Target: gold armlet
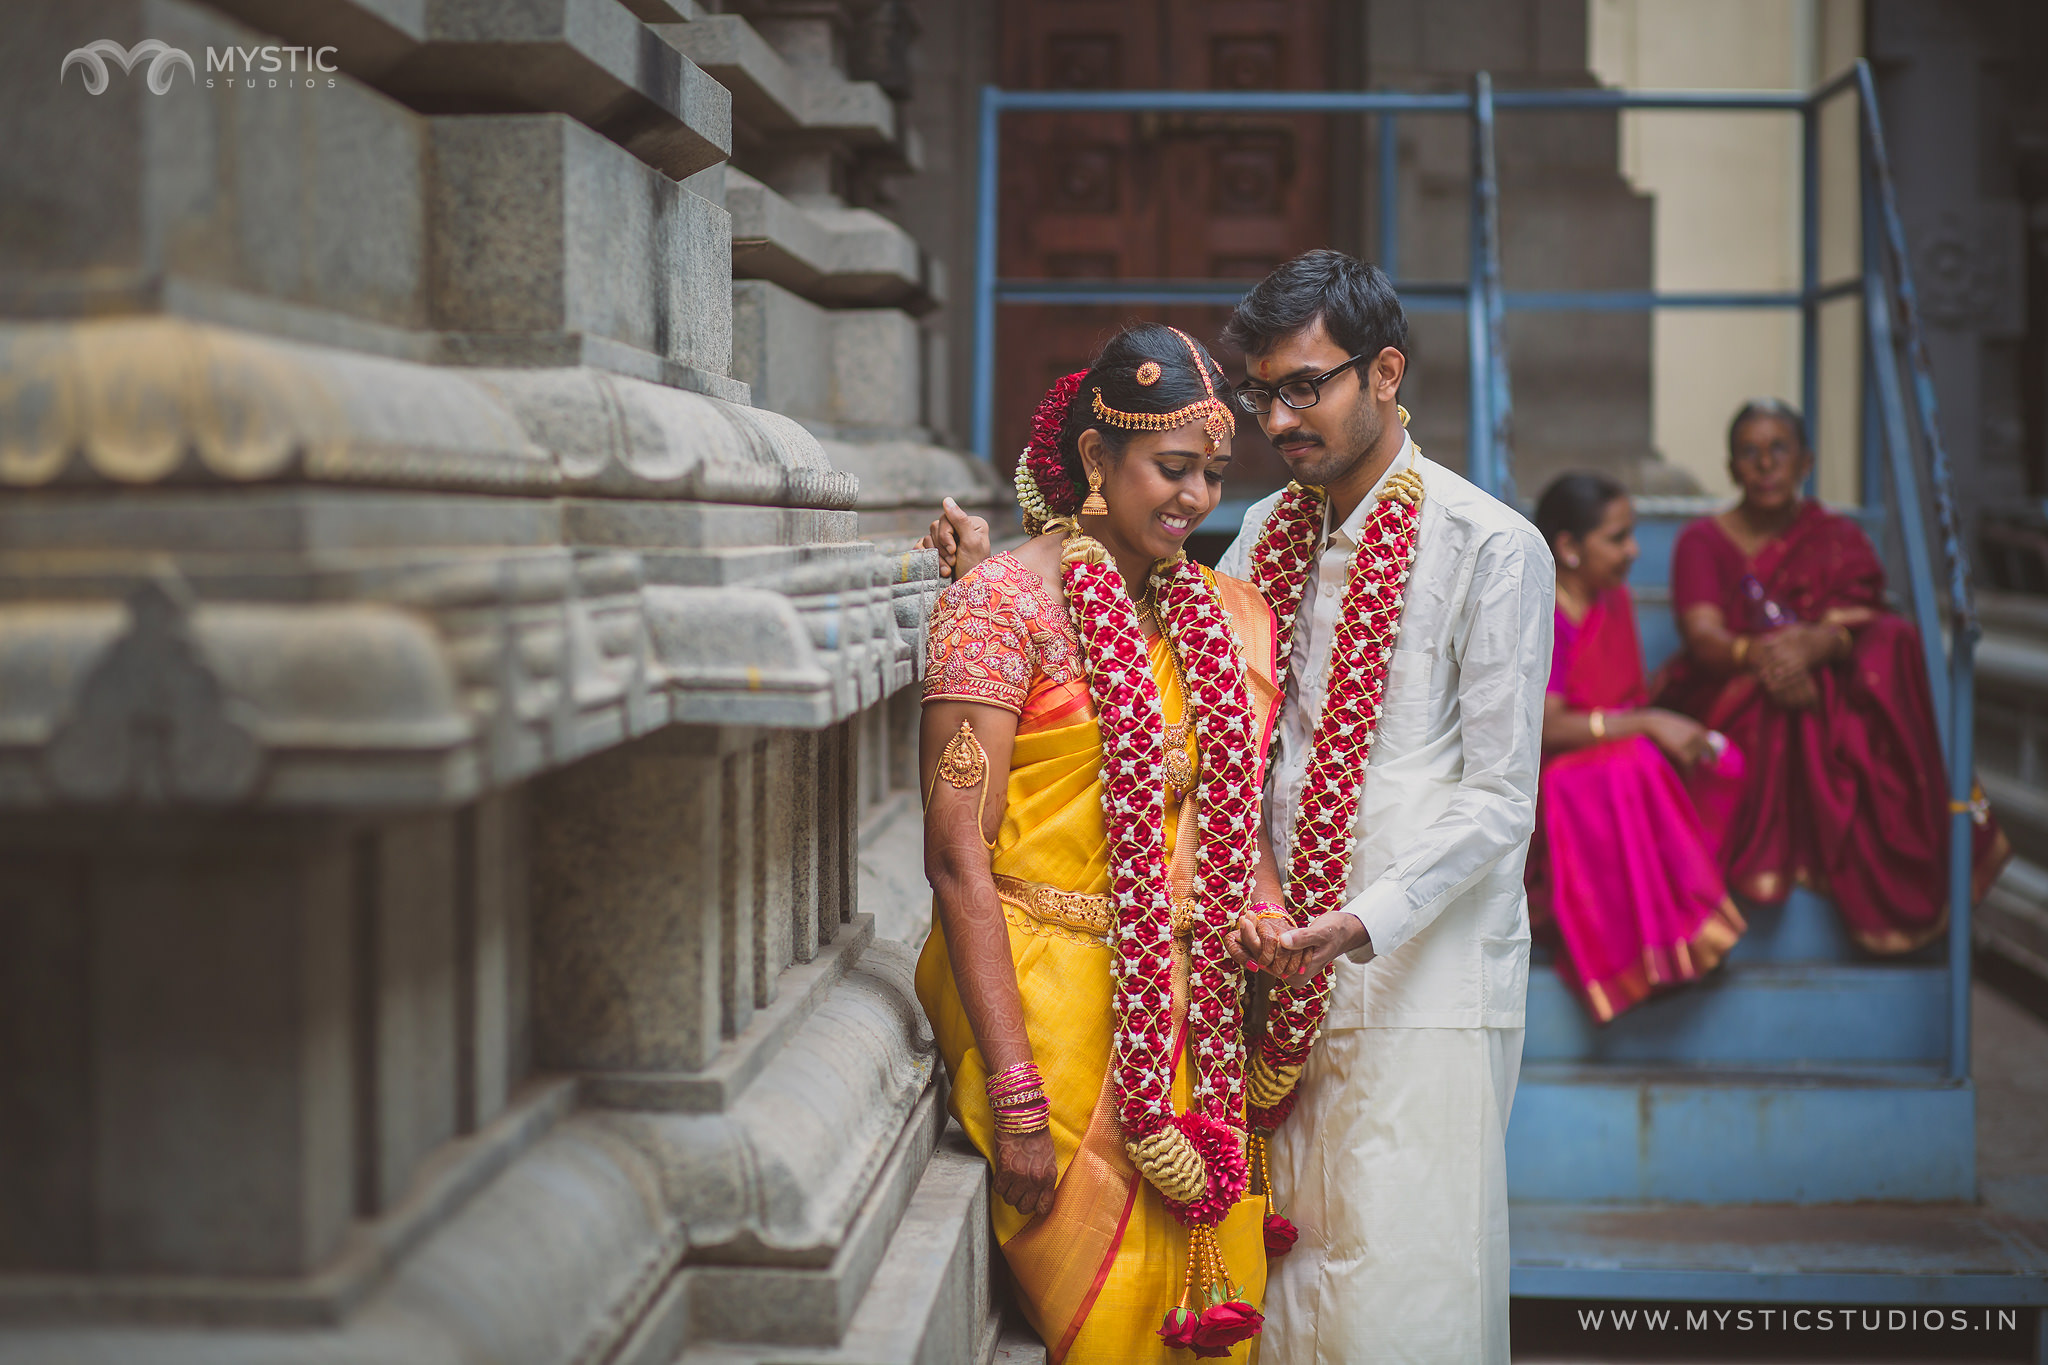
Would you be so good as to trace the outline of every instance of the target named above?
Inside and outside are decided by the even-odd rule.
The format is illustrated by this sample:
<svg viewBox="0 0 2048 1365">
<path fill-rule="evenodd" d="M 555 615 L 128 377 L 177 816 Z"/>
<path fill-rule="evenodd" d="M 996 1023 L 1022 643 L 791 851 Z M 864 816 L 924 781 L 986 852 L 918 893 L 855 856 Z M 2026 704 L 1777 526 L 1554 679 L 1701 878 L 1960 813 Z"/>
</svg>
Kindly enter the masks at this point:
<svg viewBox="0 0 2048 1365">
<path fill-rule="evenodd" d="M 989 769 L 988 757 L 973 729 L 970 721 L 963 719 L 958 730 L 943 749 L 931 783 L 926 792 L 924 805 L 928 808 L 939 780 L 943 779 L 956 790 L 964 791 L 978 785 L 981 789 L 977 807 L 977 833 L 989 847 L 993 848 L 983 833 Z"/>
</svg>

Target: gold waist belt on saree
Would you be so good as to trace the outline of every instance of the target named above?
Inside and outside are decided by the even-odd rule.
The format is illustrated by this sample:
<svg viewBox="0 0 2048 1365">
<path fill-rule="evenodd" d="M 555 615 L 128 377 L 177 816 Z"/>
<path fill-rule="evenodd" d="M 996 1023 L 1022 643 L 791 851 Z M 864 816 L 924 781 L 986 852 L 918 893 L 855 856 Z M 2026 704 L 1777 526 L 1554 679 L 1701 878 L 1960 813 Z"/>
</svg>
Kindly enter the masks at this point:
<svg viewBox="0 0 2048 1365">
<path fill-rule="evenodd" d="M 1114 922 L 1114 913 L 1109 896 L 1071 892 L 1013 877 L 996 874 L 993 881 L 1006 910 L 1018 911 L 1038 924 L 1105 939 Z M 1195 920 L 1195 900 L 1177 897 L 1171 901 L 1171 921 L 1175 938 L 1190 938 Z M 1019 923 L 1028 930 L 1033 926 Z"/>
</svg>

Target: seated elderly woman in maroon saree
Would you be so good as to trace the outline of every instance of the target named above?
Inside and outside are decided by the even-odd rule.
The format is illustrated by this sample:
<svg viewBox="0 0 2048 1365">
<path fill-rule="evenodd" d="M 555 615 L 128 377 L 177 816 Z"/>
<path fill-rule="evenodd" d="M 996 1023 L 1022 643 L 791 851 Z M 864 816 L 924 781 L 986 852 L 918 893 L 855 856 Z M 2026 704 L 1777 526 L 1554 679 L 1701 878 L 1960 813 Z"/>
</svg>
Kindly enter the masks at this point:
<svg viewBox="0 0 2048 1365">
<path fill-rule="evenodd" d="M 1725 733 L 1747 755 L 1747 784 L 1729 815 L 1723 858 L 1731 888 L 1756 903 L 1780 903 L 1800 883 L 1833 900 L 1854 939 L 1874 954 L 1910 952 L 1942 932 L 1947 922 L 1948 788 L 1919 638 L 1914 625 L 1885 609 L 1883 566 L 1859 526 L 1801 496 L 1812 462 L 1801 414 L 1777 400 L 1758 400 L 1739 410 L 1729 432 L 1730 474 L 1743 492 L 1737 507 L 1689 526 L 1677 540 L 1671 590 L 1686 648 L 1672 669 L 1659 701 Z M 1980 798 L 1973 863 L 1974 894 L 1981 897 L 2011 852 Z"/>
</svg>

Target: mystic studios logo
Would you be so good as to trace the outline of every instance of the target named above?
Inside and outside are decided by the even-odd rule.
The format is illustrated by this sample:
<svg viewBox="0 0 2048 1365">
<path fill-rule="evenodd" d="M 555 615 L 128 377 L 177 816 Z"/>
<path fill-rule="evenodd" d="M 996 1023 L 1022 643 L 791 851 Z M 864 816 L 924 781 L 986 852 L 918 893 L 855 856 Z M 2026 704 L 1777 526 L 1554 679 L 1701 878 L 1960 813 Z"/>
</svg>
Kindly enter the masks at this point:
<svg viewBox="0 0 2048 1365">
<path fill-rule="evenodd" d="M 229 47 L 205 48 L 206 72 L 202 85 L 207 89 L 335 88 L 334 46 L 264 45 L 250 48 Z M 129 48 L 109 39 L 96 40 L 67 53 L 60 68 L 60 84 L 74 65 L 82 67 L 82 80 L 88 95 L 104 94 L 112 81 L 108 61 L 118 64 L 124 74 L 132 73 L 136 65 L 148 59 L 145 82 L 152 95 L 169 93 L 181 66 L 195 86 L 202 81 L 191 53 L 150 37 Z"/>
</svg>

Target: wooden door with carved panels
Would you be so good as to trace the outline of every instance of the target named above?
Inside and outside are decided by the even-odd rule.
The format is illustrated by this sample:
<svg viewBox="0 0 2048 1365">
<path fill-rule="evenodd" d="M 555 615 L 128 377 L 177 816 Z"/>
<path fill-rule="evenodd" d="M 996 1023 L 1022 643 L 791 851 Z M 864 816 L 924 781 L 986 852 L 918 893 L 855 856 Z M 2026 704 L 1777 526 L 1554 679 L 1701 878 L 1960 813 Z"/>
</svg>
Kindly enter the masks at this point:
<svg viewBox="0 0 2048 1365">
<path fill-rule="evenodd" d="M 1008 114 L 1003 125 L 999 274 L 1008 279 L 1227 280 L 1248 286 L 1281 261 L 1331 240 L 1330 131 L 1322 116 L 1147 114 Z M 1330 83 L 1329 0 L 1005 0 L 996 66 L 1004 86 L 1018 89 L 1321 89 Z M 1030 413 L 1049 383 L 1084 364 L 1117 328 L 1138 318 L 1170 322 L 1212 346 L 1229 310 L 1223 307 L 1136 305 L 1088 307 L 1010 304 L 998 314 L 996 455 L 1007 471 L 1025 437 Z M 1241 421 L 1226 498 L 1254 497 L 1285 482 L 1284 467 L 1251 421 Z"/>
</svg>

